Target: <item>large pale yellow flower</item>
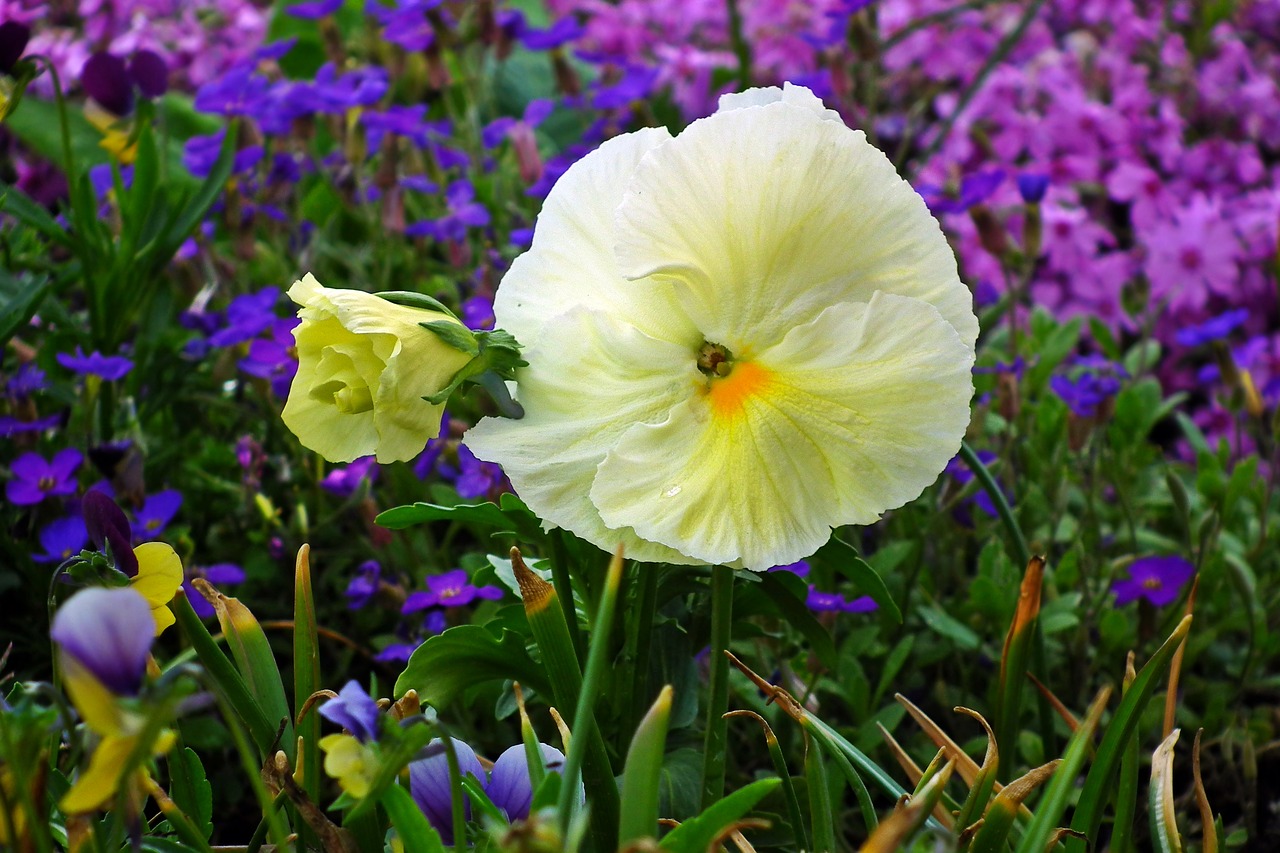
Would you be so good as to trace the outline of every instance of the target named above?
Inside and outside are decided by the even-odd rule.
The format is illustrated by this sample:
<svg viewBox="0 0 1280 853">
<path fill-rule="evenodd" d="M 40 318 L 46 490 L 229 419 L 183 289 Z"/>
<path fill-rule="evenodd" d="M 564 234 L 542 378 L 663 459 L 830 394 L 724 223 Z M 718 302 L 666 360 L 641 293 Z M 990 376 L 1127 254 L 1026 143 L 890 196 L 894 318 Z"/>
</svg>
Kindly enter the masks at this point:
<svg viewBox="0 0 1280 853">
<path fill-rule="evenodd" d="M 301 443 L 334 463 L 375 454 L 379 463 L 407 460 L 416 455 L 439 430 L 444 405 L 423 400 L 447 388 L 451 380 L 474 356 L 448 344 L 441 335 L 422 327 L 421 323 L 445 323 L 467 333 L 463 324 L 442 312 L 396 304 L 366 292 L 325 288 L 309 273 L 291 287 L 287 294 L 300 306 L 301 323 L 294 331 L 300 364 L 281 417 Z"/>
<path fill-rule="evenodd" d="M 673 137 L 660 128 L 615 137 L 572 167 L 554 187 L 537 222 L 532 248 L 515 262 L 497 291 L 497 323 L 526 344 L 527 367 L 516 373 L 524 420 L 485 419 L 467 434 L 465 442 L 480 459 L 501 463 L 519 494 L 548 524 L 561 526 L 608 550 L 623 542 L 628 556 L 645 560 L 726 564 L 757 570 L 798 560 L 822 546 L 836 526 L 868 523 L 921 494 L 957 451 L 968 422 L 977 321 L 950 247 L 925 205 L 884 156 L 804 88 L 787 86 L 725 97 L 718 112 Z"/>
</svg>

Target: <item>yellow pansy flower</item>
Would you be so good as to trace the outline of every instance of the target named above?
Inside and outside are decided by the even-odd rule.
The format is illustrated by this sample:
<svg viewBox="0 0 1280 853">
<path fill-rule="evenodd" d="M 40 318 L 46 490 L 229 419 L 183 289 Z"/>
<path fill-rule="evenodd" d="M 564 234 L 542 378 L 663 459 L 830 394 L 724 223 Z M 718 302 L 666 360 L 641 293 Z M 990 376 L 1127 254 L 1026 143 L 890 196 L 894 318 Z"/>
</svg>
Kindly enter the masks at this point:
<svg viewBox="0 0 1280 853">
<path fill-rule="evenodd" d="M 368 795 L 379 770 L 378 755 L 374 743 L 363 743 L 350 734 L 332 734 L 321 738 L 318 742 L 320 749 L 325 752 L 324 769 L 327 775 L 337 780 L 344 791 L 358 800 Z"/>
<path fill-rule="evenodd" d="M 532 248 L 514 262 L 495 295 L 496 323 L 526 344 L 527 366 L 516 373 L 524 420 L 484 419 L 463 440 L 478 458 L 501 464 L 521 498 L 548 524 L 563 527 L 609 551 L 622 544 L 630 558 L 653 561 L 720 564 L 759 570 L 800 560 L 825 543 L 835 526 L 866 523 L 920 495 L 955 454 L 968 424 L 977 320 L 950 247 L 920 196 L 897 173 L 890 161 L 806 89 L 789 85 L 725 96 L 716 115 L 694 122 L 676 138 L 660 127 L 613 138 L 570 168 L 551 191 L 537 222 Z"/>
</svg>

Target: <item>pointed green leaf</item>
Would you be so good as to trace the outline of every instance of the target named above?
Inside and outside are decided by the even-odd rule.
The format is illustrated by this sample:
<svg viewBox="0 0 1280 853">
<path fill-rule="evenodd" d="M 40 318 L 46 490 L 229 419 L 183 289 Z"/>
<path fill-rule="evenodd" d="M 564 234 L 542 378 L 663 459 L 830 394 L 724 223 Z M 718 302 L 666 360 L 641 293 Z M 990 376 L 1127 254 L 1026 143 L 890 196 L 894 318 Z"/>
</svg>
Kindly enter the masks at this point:
<svg viewBox="0 0 1280 853">
<path fill-rule="evenodd" d="M 682 823 L 661 840 L 660 848 L 678 853 L 705 853 L 713 841 L 722 834 L 724 830 L 747 814 L 762 799 L 779 786 L 780 779 L 768 778 L 756 781 L 724 797 L 697 816 Z"/>
</svg>

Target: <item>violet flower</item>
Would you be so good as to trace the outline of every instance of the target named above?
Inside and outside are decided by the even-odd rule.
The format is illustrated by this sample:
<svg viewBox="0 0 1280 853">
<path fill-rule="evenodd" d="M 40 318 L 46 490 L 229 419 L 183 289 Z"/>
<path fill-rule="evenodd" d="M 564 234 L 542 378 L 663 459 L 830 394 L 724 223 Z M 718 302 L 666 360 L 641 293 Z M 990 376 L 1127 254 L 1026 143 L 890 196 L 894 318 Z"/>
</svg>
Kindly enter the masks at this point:
<svg viewBox="0 0 1280 853">
<path fill-rule="evenodd" d="M 348 584 L 345 593 L 348 609 L 353 610 L 361 609 L 369 605 L 374 599 L 380 587 L 381 581 L 381 566 L 377 560 L 367 560 L 358 567 L 357 574 Z"/>
<path fill-rule="evenodd" d="M 56 355 L 57 362 L 67 369 L 82 375 L 94 375 L 108 381 L 116 381 L 127 375 L 134 366 L 132 361 L 123 356 L 103 356 L 96 350 L 86 357 L 81 348 L 77 346 L 74 355 L 62 353 Z"/>
<path fill-rule="evenodd" d="M 87 94 L 99 105 L 113 115 L 123 117 L 132 112 L 135 89 L 147 98 L 156 98 L 164 94 L 168 87 L 168 65 L 158 54 L 149 50 L 141 50 L 136 52 L 127 64 L 119 57 L 103 52 L 93 54 L 85 63 L 81 72 L 81 84 Z"/>
<path fill-rule="evenodd" d="M 838 593 L 823 592 L 810 585 L 806 603 L 809 610 L 820 613 L 825 612 L 864 613 L 872 612 L 878 609 L 876 602 L 869 596 L 864 596 L 851 600 Z"/>
<path fill-rule="evenodd" d="M 37 452 L 25 452 L 10 464 L 12 478 L 4 485 L 8 501 L 19 506 L 37 505 L 47 497 L 72 495 L 76 490 L 76 472 L 83 461 L 83 455 L 76 448 L 63 448 L 48 462 Z"/>
<path fill-rule="evenodd" d="M 320 486 L 327 491 L 342 498 L 350 497 L 357 489 L 362 481 L 367 479 L 371 483 L 377 479 L 379 470 L 376 465 L 376 459 L 372 455 L 356 460 L 348 465 L 335 468 L 321 480 Z"/>
<path fill-rule="evenodd" d="M 15 20 L 9 20 L 0 25 L 0 74 L 12 75 L 18 62 L 26 48 L 31 36 L 30 26 Z"/>
<path fill-rule="evenodd" d="M 20 365 L 9 378 L 6 384 L 6 390 L 9 396 L 15 399 L 21 400 L 29 398 L 37 392 L 47 389 L 48 384 L 45 372 L 33 363 L 28 362 Z"/>
<path fill-rule="evenodd" d="M 30 555 L 34 561 L 42 563 L 61 563 L 83 550 L 88 543 L 89 537 L 84 521 L 81 517 L 74 515 L 57 519 L 44 526 L 37 535 L 45 553 Z"/>
<path fill-rule="evenodd" d="M 1024 202 L 1028 204 L 1037 204 L 1042 201 L 1047 192 L 1050 181 L 1049 175 L 1041 173 L 1024 173 L 1017 176 L 1016 181 L 1019 192 Z"/>
<path fill-rule="evenodd" d="M 1157 556 L 1138 559 L 1128 566 L 1129 579 L 1114 580 L 1110 590 L 1116 594 L 1116 607 L 1126 605 L 1141 597 L 1156 606 L 1164 606 L 1173 602 L 1179 597 L 1181 590 L 1196 572 L 1192 564 L 1179 556 Z"/>
<path fill-rule="evenodd" d="M 179 490 L 169 489 L 157 493 L 146 498 L 142 507 L 135 512 L 136 519 L 131 528 L 135 540 L 149 540 L 161 534 L 175 515 L 183 502 L 182 494 Z"/>
<path fill-rule="evenodd" d="M 1248 319 L 1250 312 L 1248 308 L 1238 308 L 1218 315 L 1200 324 L 1180 330 L 1175 334 L 1176 341 L 1183 346 L 1192 347 L 1204 345 L 1227 337 Z"/>
<path fill-rule="evenodd" d="M 197 577 L 203 579 L 217 587 L 229 586 L 245 582 L 245 571 L 238 565 L 231 563 L 217 563 L 206 567 L 192 566 L 185 569 L 182 587 L 193 610 L 202 620 L 213 617 L 216 612 L 214 607 L 190 582 Z"/>
<path fill-rule="evenodd" d="M 807 577 L 811 570 L 810 564 L 805 559 L 791 564 L 775 566 L 767 570 L 770 572 L 779 572 L 783 571 L 790 572 L 800 577 Z"/>
<path fill-rule="evenodd" d="M 256 338 L 250 343 L 248 355 L 239 361 L 239 368 L 247 374 L 269 380 L 272 392 L 276 397 L 287 398 L 292 381 L 298 369 L 298 362 L 292 330 L 301 322 L 295 317 L 276 320 L 272 325 L 270 337 Z"/>
<path fill-rule="evenodd" d="M 151 608 L 141 594 L 129 587 L 110 588 L 90 587 L 76 592 L 55 612 L 50 633 L 63 652 L 83 668 L 112 693 L 121 696 L 134 696 L 140 690 L 153 638 Z"/>
<path fill-rule="evenodd" d="M 582 37 L 585 31 L 573 16 L 567 16 L 555 21 L 548 29 L 539 29 L 528 27 L 523 27 L 519 35 L 519 40 L 527 50 L 534 51 L 551 50 Z"/>
<path fill-rule="evenodd" d="M 504 594 L 500 588 L 493 586 L 478 587 L 470 583 L 465 570 L 460 568 L 438 575 L 433 575 L 426 578 L 428 589 L 410 594 L 401 608 L 402 614 L 408 614 L 434 607 L 460 607 L 468 605 L 477 599 L 500 600 Z"/>
<path fill-rule="evenodd" d="M 271 326 L 277 320 L 274 309 L 280 298 L 280 290 L 274 287 L 266 287 L 254 293 L 243 294 L 233 298 L 226 308 L 226 325 L 211 335 L 209 339 L 210 344 L 216 347 L 224 347 L 253 339 Z"/>
<path fill-rule="evenodd" d="M 341 726 L 359 741 L 365 743 L 376 740 L 379 719 L 381 715 L 376 703 L 356 680 L 349 680 L 339 692 L 336 698 L 330 699 L 320 706 L 319 712 L 322 717 Z"/>
<path fill-rule="evenodd" d="M 302 2 L 283 7 L 284 13 L 293 17 L 308 20 L 315 20 L 332 15 L 338 11 L 343 5 L 343 0 L 312 0 L 312 2 Z"/>
<path fill-rule="evenodd" d="M 453 833 L 452 802 L 448 757 L 439 739 L 433 739 L 426 748 L 428 757 L 410 762 L 408 766 L 410 777 L 410 791 L 413 798 L 446 845 L 453 845 L 455 841 Z M 464 742 L 456 738 L 451 738 L 457 759 L 459 774 L 463 779 L 469 774 L 483 784 L 488 776 L 473 749 Z M 469 821 L 471 814 L 471 801 L 464 793 L 464 814 Z"/>
<path fill-rule="evenodd" d="M 131 546 L 131 527 L 124 513 L 111 497 L 96 489 L 89 489 L 82 498 L 81 508 L 89 538 L 96 550 L 110 553 L 118 570 L 131 578 L 138 574 L 138 563 Z"/>
</svg>

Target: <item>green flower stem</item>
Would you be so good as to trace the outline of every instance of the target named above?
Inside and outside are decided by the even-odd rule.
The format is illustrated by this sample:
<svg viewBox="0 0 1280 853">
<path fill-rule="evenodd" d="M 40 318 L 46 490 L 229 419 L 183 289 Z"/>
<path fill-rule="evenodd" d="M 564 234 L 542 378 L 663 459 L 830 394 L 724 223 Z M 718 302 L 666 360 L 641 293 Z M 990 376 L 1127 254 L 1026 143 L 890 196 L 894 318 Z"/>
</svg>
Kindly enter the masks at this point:
<svg viewBox="0 0 1280 853">
<path fill-rule="evenodd" d="M 962 442 L 960 454 L 989 497 L 1014 546 L 1014 557 L 1025 571 L 1031 559 L 1031 551 L 1024 534 L 1002 490 L 991 473 L 967 442 Z M 1037 708 L 1040 731 L 1046 754 L 1055 754 L 1053 712 L 1046 697 L 1037 691 Z M 1041 678 L 1046 674 L 1046 657 L 1043 631 L 1038 618 L 1034 625 L 1030 645 L 1032 673 Z M 1014 756 L 1008 755 L 1005 760 L 1012 761 Z"/>
<path fill-rule="evenodd" d="M 626 694 L 620 703 L 623 720 L 621 731 L 623 737 L 630 738 L 639 724 L 647 694 L 651 644 L 653 631 L 653 620 L 656 607 L 657 567 L 650 565 L 635 564 L 634 569 L 636 576 L 631 586 L 634 593 L 632 608 L 634 615 L 627 619 L 627 658 L 632 666 Z"/>
<path fill-rule="evenodd" d="M 588 749 L 601 736 L 595 725 L 594 706 L 603 680 L 616 601 L 624 562 L 620 551 L 611 560 L 592 629 L 586 668 L 573 719 L 573 734 L 564 766 L 563 781 L 558 800 L 558 812 L 564 822 L 562 828 L 567 835 L 571 816 L 577 805 L 578 780 Z M 598 808 L 591 822 L 594 831 L 599 834 L 602 821 L 608 820 L 607 833 L 613 837 L 607 850 L 616 846 L 617 798 L 616 790 L 613 797 L 604 799 L 606 804 L 610 798 L 614 803 L 611 815 L 603 813 L 608 809 Z M 599 797 L 600 791 L 593 791 Z"/>
<path fill-rule="evenodd" d="M 564 538 L 566 534 L 562 531 L 555 531 L 550 538 L 552 546 L 553 556 L 551 563 L 552 580 L 560 605 L 564 612 L 564 618 L 580 667 L 586 656 L 585 642 L 579 627 L 570 571 L 568 550 Z"/>
<path fill-rule="evenodd" d="M 727 721 L 724 716 L 728 709 L 728 672 L 729 664 L 724 652 L 728 650 L 731 638 L 734 570 L 725 566 L 712 567 L 711 590 L 711 623 L 709 697 L 707 706 L 701 798 L 701 809 L 705 809 L 722 799 L 725 779 L 727 743 Z"/>
</svg>

